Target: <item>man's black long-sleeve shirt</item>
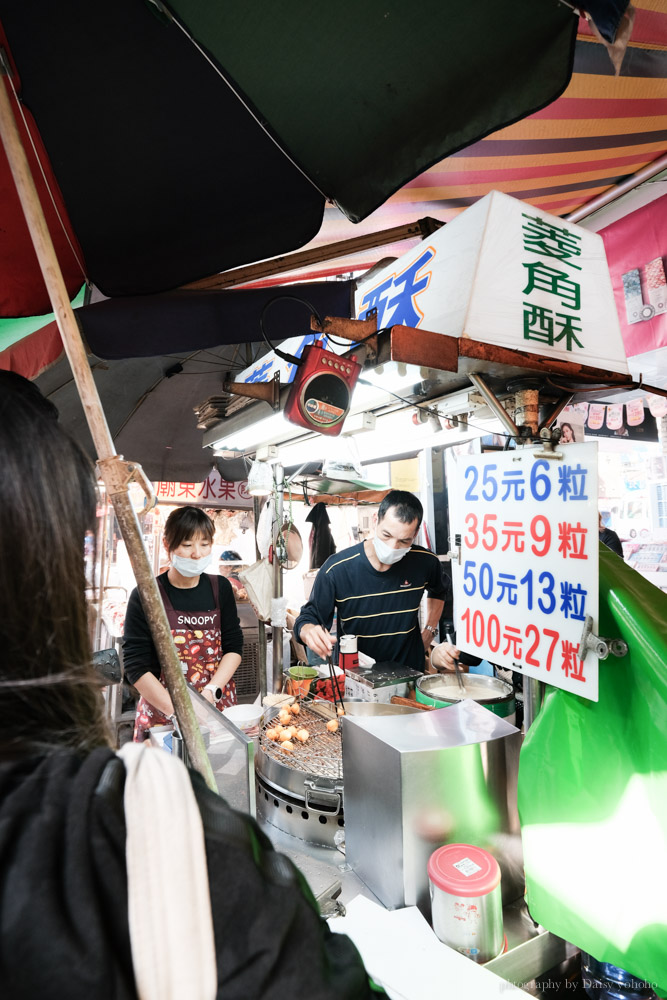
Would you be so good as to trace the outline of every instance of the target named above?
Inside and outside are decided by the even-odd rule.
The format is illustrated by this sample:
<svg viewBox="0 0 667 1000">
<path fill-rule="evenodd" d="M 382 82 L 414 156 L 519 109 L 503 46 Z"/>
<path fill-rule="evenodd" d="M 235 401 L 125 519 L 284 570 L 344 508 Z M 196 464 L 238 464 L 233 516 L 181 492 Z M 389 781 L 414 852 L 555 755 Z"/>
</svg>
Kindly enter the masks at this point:
<svg viewBox="0 0 667 1000">
<path fill-rule="evenodd" d="M 393 661 L 415 669 L 423 669 L 424 649 L 419 622 L 419 609 L 424 589 L 432 599 L 443 600 L 445 595 L 439 559 L 434 553 L 414 545 L 400 561 L 382 573 L 375 569 L 366 556 L 362 542 L 328 558 L 317 575 L 310 600 L 303 606 L 295 624 L 295 637 L 299 640 L 301 627 L 307 623 L 318 624 L 329 630 L 336 610 L 338 614 L 338 633 L 357 635 L 359 649 L 378 662 Z"/>
</svg>

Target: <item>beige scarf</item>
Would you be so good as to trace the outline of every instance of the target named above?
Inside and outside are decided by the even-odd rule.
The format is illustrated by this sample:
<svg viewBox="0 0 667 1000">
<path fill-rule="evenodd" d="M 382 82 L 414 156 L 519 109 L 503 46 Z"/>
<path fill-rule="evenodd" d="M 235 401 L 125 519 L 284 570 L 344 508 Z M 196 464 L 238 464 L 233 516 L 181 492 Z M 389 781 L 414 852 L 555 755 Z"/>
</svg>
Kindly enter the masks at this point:
<svg viewBox="0 0 667 1000">
<path fill-rule="evenodd" d="M 128 913 L 133 965 L 139 1000 L 215 1000 L 217 993 L 217 966 L 202 820 L 187 771 L 181 762 L 161 750 L 130 742 L 119 751 L 127 772 L 124 801 L 127 835 L 126 849 L 128 890 Z"/>
</svg>

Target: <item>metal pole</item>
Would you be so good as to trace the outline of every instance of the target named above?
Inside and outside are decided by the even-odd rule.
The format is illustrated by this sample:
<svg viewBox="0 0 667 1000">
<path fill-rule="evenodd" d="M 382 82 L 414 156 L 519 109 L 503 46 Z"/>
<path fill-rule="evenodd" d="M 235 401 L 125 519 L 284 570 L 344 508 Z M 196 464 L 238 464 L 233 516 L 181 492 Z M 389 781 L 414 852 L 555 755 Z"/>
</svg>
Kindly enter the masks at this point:
<svg viewBox="0 0 667 1000">
<path fill-rule="evenodd" d="M 424 511 L 423 524 L 428 530 L 435 555 L 435 517 L 433 496 L 434 492 L 433 459 L 433 449 L 427 446 L 419 453 L 419 488 Z M 425 592 L 420 606 L 421 626 L 424 626 L 428 598 Z M 439 631 L 433 635 L 433 641 L 437 643 L 440 639 Z M 426 544 L 426 538 L 423 543 Z"/>
<path fill-rule="evenodd" d="M 650 164 L 638 171 L 626 180 L 593 199 L 568 215 L 564 217 L 568 221 L 576 223 L 616 200 L 623 195 L 633 190 L 643 183 L 667 168 L 667 153 Z"/>
<path fill-rule="evenodd" d="M 258 620 L 258 657 L 260 694 L 263 700 L 267 693 L 267 653 L 266 630 L 265 623 Z M 261 557 L 257 540 L 257 527 L 260 515 L 262 498 L 254 495 L 253 500 L 254 526 L 255 528 L 255 543 L 256 557 L 259 561 Z"/>
<path fill-rule="evenodd" d="M 524 675 L 523 681 L 524 733 L 526 733 L 535 720 L 542 706 L 545 688 L 544 682 L 538 680 Z"/>
<path fill-rule="evenodd" d="M 105 588 L 106 552 L 108 532 L 108 505 L 105 495 L 101 514 L 99 521 L 96 542 L 96 555 L 95 562 L 92 568 L 92 578 L 91 582 L 94 595 L 96 592 L 97 613 L 95 634 L 93 647 L 94 651 L 101 649 L 102 615 Z M 99 568 L 99 582 L 96 582 L 96 574 Z"/>
<path fill-rule="evenodd" d="M 139 466 L 124 462 L 115 450 L 71 304 L 18 130 L 4 78 L 8 78 L 4 62 L 0 64 L 0 133 L 47 290 L 99 459 L 98 466 L 125 540 L 144 608 L 167 685 L 193 765 L 203 776 L 211 789 L 218 791 L 184 679 L 163 606 L 144 546 L 137 519 L 130 501 L 128 487 L 132 478 L 138 479 L 152 496 L 152 489 Z"/>
<path fill-rule="evenodd" d="M 519 428 L 486 384 L 484 380 L 480 375 L 473 373 L 469 373 L 468 377 L 473 384 L 483 396 L 490 408 L 513 437 L 519 439 L 520 435 Z"/>
<path fill-rule="evenodd" d="M 535 388 L 517 389 L 515 396 L 515 420 L 520 425 L 530 426 L 533 435 L 537 435 L 539 422 L 539 390 Z M 544 696 L 544 683 L 536 679 L 524 675 L 523 680 L 524 712 L 524 732 L 527 732 L 537 716 L 540 710 Z"/>
<path fill-rule="evenodd" d="M 282 563 L 278 555 L 282 545 L 281 535 L 283 520 L 284 469 L 281 463 L 276 463 L 274 467 L 275 491 L 275 520 L 273 536 L 273 545 L 274 559 L 273 563 L 274 577 L 274 598 L 281 598 L 283 594 Z M 273 667 L 273 691 L 278 692 L 282 691 L 283 679 L 283 627 L 279 625 L 272 625 Z"/>
</svg>

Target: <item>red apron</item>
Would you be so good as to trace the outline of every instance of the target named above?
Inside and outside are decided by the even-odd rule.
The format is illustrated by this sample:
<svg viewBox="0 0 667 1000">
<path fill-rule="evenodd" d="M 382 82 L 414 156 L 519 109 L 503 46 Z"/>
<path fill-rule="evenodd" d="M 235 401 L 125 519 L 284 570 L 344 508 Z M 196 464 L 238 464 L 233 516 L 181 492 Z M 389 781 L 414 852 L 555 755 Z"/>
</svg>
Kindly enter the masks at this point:
<svg viewBox="0 0 667 1000">
<path fill-rule="evenodd" d="M 174 609 L 162 582 L 158 580 L 158 585 L 185 678 L 197 691 L 201 691 L 210 680 L 217 669 L 222 655 L 218 578 L 207 574 L 212 586 L 216 608 L 209 611 L 179 611 Z M 148 738 L 148 731 L 152 726 L 168 725 L 171 721 L 141 696 L 137 705 L 133 740 L 140 743 Z M 215 704 L 219 710 L 236 703 L 236 687 L 233 678 L 224 688 L 220 700 Z M 166 687 L 165 679 L 161 676 L 159 681 Z"/>
</svg>

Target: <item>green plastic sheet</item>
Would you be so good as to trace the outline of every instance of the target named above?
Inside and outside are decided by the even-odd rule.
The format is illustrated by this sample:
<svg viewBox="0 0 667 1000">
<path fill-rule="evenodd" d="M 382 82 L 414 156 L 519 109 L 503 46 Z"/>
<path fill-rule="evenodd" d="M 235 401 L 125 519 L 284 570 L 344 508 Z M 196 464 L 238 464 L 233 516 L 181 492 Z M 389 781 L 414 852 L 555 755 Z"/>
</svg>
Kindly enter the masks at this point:
<svg viewBox="0 0 667 1000">
<path fill-rule="evenodd" d="M 14 344 L 47 325 L 55 320 L 55 314 L 51 312 L 45 315 L 24 317 L 0 318 L 0 352 L 5 350 Z M 84 285 L 71 303 L 73 309 L 77 309 L 84 305 L 85 300 L 86 286 Z"/>
<path fill-rule="evenodd" d="M 610 657 L 599 664 L 599 703 L 594 703 L 553 688 L 548 691 L 541 712 L 527 734 L 521 753 L 518 791 L 529 909 L 534 920 L 603 962 L 611 963 L 650 983 L 659 996 L 667 995 L 667 595 L 644 579 L 602 544 L 600 550 L 600 635 L 625 640 L 629 648 L 625 658 Z"/>
</svg>

